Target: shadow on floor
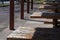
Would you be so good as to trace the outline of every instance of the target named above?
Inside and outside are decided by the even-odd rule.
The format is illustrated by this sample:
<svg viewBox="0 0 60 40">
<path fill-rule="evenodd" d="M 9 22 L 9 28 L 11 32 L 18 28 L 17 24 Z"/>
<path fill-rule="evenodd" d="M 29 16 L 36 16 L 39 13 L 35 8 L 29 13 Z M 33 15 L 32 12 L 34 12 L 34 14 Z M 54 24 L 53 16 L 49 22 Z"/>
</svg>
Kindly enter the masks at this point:
<svg viewBox="0 0 60 40">
<path fill-rule="evenodd" d="M 46 28 L 36 28 L 36 31 L 32 39 L 33 40 L 60 40 L 60 28 L 48 28 L 50 29 Z"/>
</svg>

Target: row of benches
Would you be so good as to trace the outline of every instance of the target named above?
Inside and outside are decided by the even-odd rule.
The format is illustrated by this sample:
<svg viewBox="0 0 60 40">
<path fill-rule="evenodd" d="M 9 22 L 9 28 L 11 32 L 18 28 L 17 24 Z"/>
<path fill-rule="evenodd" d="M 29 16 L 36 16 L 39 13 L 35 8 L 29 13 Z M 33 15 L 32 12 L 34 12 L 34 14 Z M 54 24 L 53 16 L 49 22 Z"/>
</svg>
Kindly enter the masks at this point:
<svg viewBox="0 0 60 40">
<path fill-rule="evenodd" d="M 47 9 L 52 10 L 54 11 L 49 13 L 49 12 L 44 13 L 46 12 L 42 13 L 44 12 L 35 12 L 29 17 L 34 18 L 46 18 L 53 19 L 53 22 L 52 22 L 55 27 L 57 27 L 59 22 L 58 23 L 58 19 L 60 19 L 60 6 L 55 4 L 54 6 L 53 4 L 49 5 L 50 4 L 47 5 L 43 4 L 45 5 L 40 5 L 39 9 Z"/>
</svg>

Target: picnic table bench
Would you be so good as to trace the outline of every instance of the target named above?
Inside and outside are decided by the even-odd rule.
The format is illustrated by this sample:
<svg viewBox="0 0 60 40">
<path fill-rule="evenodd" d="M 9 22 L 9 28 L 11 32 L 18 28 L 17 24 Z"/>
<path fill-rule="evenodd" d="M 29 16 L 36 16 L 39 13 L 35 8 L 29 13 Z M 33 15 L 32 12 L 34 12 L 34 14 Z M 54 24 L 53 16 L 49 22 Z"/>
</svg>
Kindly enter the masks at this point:
<svg viewBox="0 0 60 40">
<path fill-rule="evenodd" d="M 58 19 L 60 19 L 60 13 L 47 13 L 39 12 L 35 12 L 29 17 L 34 18 L 46 18 L 53 19 L 53 25 L 56 26 L 58 25 Z"/>
<path fill-rule="evenodd" d="M 9 35 L 7 36 L 7 40 L 31 40 L 33 37 L 35 30 L 34 28 L 28 27 L 20 27 L 14 31 Z"/>
<path fill-rule="evenodd" d="M 60 9 L 60 5 L 56 6 L 57 7 L 50 5 L 46 5 L 48 4 L 44 5 L 40 5 L 39 8 L 42 9 L 55 9 L 53 10 L 57 9 Z"/>
<path fill-rule="evenodd" d="M 29 17 L 34 18 L 45 18 L 56 19 L 60 19 L 60 13 L 47 13 L 39 12 L 35 12 Z"/>
<path fill-rule="evenodd" d="M 57 3 L 47 3 L 45 4 L 54 5 L 60 5 L 60 3 L 56 2 Z"/>
<path fill-rule="evenodd" d="M 57 0 L 53 1 L 46 1 L 42 3 L 44 4 L 55 5 L 60 5 L 60 1 L 55 1 Z"/>
</svg>

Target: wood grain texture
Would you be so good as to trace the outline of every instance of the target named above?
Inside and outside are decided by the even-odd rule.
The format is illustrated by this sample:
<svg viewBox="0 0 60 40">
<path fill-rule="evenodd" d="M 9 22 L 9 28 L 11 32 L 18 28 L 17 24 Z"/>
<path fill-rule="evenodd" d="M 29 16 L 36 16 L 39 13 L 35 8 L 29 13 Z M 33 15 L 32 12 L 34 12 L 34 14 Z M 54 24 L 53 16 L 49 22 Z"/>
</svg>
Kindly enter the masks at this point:
<svg viewBox="0 0 60 40">
<path fill-rule="evenodd" d="M 45 13 L 39 12 L 35 12 L 29 17 L 34 18 L 45 18 L 56 19 L 60 19 L 60 13 Z"/>
<path fill-rule="evenodd" d="M 12 32 L 7 38 L 7 40 L 31 40 L 33 36 L 35 31 L 34 28 L 28 27 L 19 27 L 19 28 Z"/>
</svg>

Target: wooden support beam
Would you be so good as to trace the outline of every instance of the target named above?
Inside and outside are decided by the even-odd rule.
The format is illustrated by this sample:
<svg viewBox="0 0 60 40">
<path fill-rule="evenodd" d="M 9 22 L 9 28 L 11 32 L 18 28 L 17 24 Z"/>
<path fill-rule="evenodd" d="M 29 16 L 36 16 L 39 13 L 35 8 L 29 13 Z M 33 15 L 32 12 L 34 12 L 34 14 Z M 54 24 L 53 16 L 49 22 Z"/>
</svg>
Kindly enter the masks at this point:
<svg viewBox="0 0 60 40">
<path fill-rule="evenodd" d="M 53 22 L 45 21 L 44 24 L 53 24 Z M 58 24 L 60 24 L 60 21 L 58 21 Z"/>
<path fill-rule="evenodd" d="M 21 19 L 24 19 L 24 0 L 21 0 Z"/>
<path fill-rule="evenodd" d="M 29 13 L 30 9 L 30 0 L 27 0 L 27 13 Z"/>
<path fill-rule="evenodd" d="M 31 0 L 31 8 L 33 11 L 33 0 Z"/>
<path fill-rule="evenodd" d="M 45 21 L 44 24 L 53 24 L 53 22 Z"/>
<path fill-rule="evenodd" d="M 58 13 L 47 13 L 37 12 L 39 13 L 35 12 L 29 17 L 34 18 L 44 18 L 55 19 L 60 19 L 60 14 Z"/>
<path fill-rule="evenodd" d="M 13 30 L 14 30 L 14 0 L 10 0 L 10 28 L 8 29 Z"/>
</svg>

